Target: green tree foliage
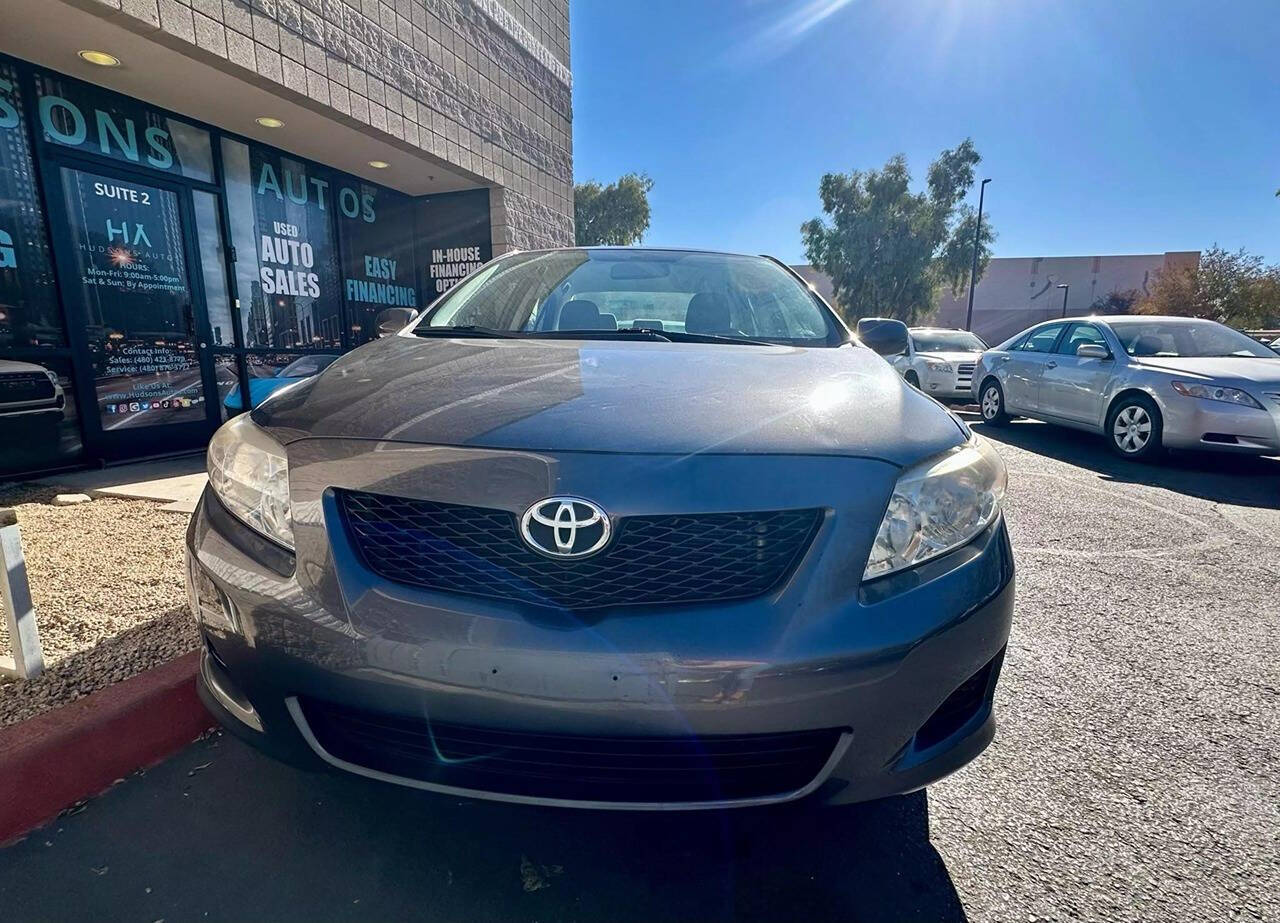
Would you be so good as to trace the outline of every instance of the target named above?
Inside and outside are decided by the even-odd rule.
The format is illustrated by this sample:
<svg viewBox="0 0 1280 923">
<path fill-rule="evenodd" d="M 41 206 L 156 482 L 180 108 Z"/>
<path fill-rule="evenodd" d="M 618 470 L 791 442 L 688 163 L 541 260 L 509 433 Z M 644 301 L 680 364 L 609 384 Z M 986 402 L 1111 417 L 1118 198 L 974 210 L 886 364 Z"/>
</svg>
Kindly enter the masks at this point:
<svg viewBox="0 0 1280 923">
<path fill-rule="evenodd" d="M 1134 289 L 1115 290 L 1105 295 L 1100 296 L 1092 302 L 1088 313 L 1100 315 L 1122 315 L 1131 313 L 1134 307 L 1143 296 L 1141 291 Z"/>
<path fill-rule="evenodd" d="M 1156 273 L 1148 294 L 1134 308 L 1134 313 L 1150 315 L 1168 315 L 1209 318 L 1239 328 L 1269 328 L 1280 324 L 1280 265 L 1266 266 L 1262 257 L 1243 250 L 1229 252 L 1216 245 L 1202 255 L 1198 265 L 1177 265 Z"/>
<path fill-rule="evenodd" d="M 808 261 L 832 278 L 835 296 L 847 320 L 870 315 L 896 317 L 910 323 L 931 312 L 944 285 L 957 294 L 967 288 L 973 253 L 976 212 L 963 201 L 975 180 L 975 167 L 982 160 L 969 138 L 954 149 L 944 150 L 929 167 L 925 191 L 913 192 L 907 162 L 901 154 L 890 159 L 882 169 L 823 175 L 819 188 L 826 220 L 816 217 L 801 226 Z M 985 214 L 981 230 L 978 278 L 986 269 L 995 234 Z"/>
<path fill-rule="evenodd" d="M 650 223 L 650 209 L 647 197 L 654 183 L 647 175 L 631 173 L 621 177 L 614 183 L 604 186 L 594 181 L 575 185 L 575 239 L 578 246 L 609 245 L 628 246 L 640 242 Z"/>
</svg>

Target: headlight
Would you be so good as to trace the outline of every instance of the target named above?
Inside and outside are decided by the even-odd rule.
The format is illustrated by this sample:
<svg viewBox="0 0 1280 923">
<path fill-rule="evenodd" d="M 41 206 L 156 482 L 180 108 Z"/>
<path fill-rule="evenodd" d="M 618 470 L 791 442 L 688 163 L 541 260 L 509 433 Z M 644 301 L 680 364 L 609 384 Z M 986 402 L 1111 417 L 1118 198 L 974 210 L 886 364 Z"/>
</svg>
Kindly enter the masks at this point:
<svg viewBox="0 0 1280 923">
<path fill-rule="evenodd" d="M 259 427 L 246 414 L 237 417 L 222 426 L 210 442 L 207 457 L 210 486 L 229 511 L 252 529 L 290 549 L 294 548 L 286 454 L 284 448 Z"/>
<path fill-rule="evenodd" d="M 57 373 L 51 370 L 46 369 L 45 373 L 54 385 L 59 385 L 59 378 Z"/>
<path fill-rule="evenodd" d="M 949 362 L 932 360 L 926 360 L 926 365 L 929 370 L 938 372 L 949 373 L 952 371 L 952 366 Z"/>
<path fill-rule="evenodd" d="M 1007 482 L 1006 469 L 1001 459 L 987 441 L 975 436 L 971 441 L 904 471 L 899 477 L 878 532 L 864 572 L 864 581 L 916 565 L 964 545 L 980 533 L 997 517 Z"/>
<path fill-rule="evenodd" d="M 1178 381 L 1171 382 L 1175 391 L 1185 396 L 1202 399 L 1222 402 L 1260 409 L 1264 409 L 1258 401 L 1245 391 L 1235 388 Z"/>
</svg>

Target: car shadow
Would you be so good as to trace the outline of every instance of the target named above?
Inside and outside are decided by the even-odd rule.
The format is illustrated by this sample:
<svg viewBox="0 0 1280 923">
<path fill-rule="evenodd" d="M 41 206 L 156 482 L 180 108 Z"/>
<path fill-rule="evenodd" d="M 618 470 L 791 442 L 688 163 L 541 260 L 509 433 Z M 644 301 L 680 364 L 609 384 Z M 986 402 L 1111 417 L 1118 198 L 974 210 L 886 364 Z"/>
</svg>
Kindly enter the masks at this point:
<svg viewBox="0 0 1280 923">
<path fill-rule="evenodd" d="M 1149 485 L 1215 502 L 1244 506 L 1280 509 L 1280 458 L 1199 452 L 1170 452 L 1154 462 L 1132 462 L 1118 457 L 1111 452 L 1101 436 L 1035 421 L 1019 420 L 1002 427 L 994 427 L 971 418 L 967 420 L 976 432 L 996 442 L 1054 458 L 1092 471 L 1108 481 Z"/>
<path fill-rule="evenodd" d="M 943 860 L 930 843 L 927 794 L 920 792 L 900 798 L 846 807 L 799 806 L 714 813 L 649 815 L 528 810 L 528 816 L 513 820 L 510 806 L 485 805 L 484 813 L 495 820 L 493 828 L 475 828 L 476 849 L 486 852 L 509 837 L 513 827 L 524 830 L 530 843 L 540 842 L 564 869 L 563 881 L 551 879 L 547 898 L 561 905 L 550 917 L 571 916 L 574 908 L 588 909 L 587 919 L 698 920 L 826 920 L 963 921 L 967 918 Z"/>
<path fill-rule="evenodd" d="M 229 735 L 217 734 L 116 787 L 80 812 L 0 852 L 0 900 L 23 899 L 31 919 L 111 919 L 306 920 L 631 921 L 750 920 L 963 921 L 967 918 L 945 864 L 930 842 L 926 793 L 834 809 L 805 803 L 764 809 L 661 813 L 595 812 L 457 799 L 329 772 L 303 772 L 273 761 Z M 111 871 L 104 877 L 83 873 L 90 867 Z"/>
</svg>

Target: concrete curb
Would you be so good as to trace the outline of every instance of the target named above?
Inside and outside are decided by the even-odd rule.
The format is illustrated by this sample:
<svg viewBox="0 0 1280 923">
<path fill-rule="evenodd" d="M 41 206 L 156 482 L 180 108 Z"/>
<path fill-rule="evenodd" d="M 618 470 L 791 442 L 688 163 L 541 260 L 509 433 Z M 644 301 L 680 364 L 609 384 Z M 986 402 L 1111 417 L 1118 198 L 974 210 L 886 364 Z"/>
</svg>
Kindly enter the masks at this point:
<svg viewBox="0 0 1280 923">
<path fill-rule="evenodd" d="M 195 681 L 199 662 L 199 652 L 193 652 L 93 693 L 73 703 L 0 730 L 0 845 L 54 818 L 61 810 L 110 787 L 113 782 L 138 769 L 152 765 L 185 746 L 215 723 L 198 698 Z"/>
</svg>

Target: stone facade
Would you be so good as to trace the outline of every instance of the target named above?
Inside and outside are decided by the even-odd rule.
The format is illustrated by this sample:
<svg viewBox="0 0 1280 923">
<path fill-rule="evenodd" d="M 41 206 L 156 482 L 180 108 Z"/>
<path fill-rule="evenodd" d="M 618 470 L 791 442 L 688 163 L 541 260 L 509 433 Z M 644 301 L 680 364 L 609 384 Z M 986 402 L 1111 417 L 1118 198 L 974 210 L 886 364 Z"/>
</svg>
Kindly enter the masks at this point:
<svg viewBox="0 0 1280 923">
<path fill-rule="evenodd" d="M 572 109 L 568 35 L 568 0 L 72 0 L 80 6 L 130 18 L 134 31 L 159 30 L 168 45 L 192 45 L 192 52 L 241 77 L 301 101 L 316 110 L 425 153 L 479 184 L 490 186 L 494 253 L 573 242 Z"/>
</svg>

